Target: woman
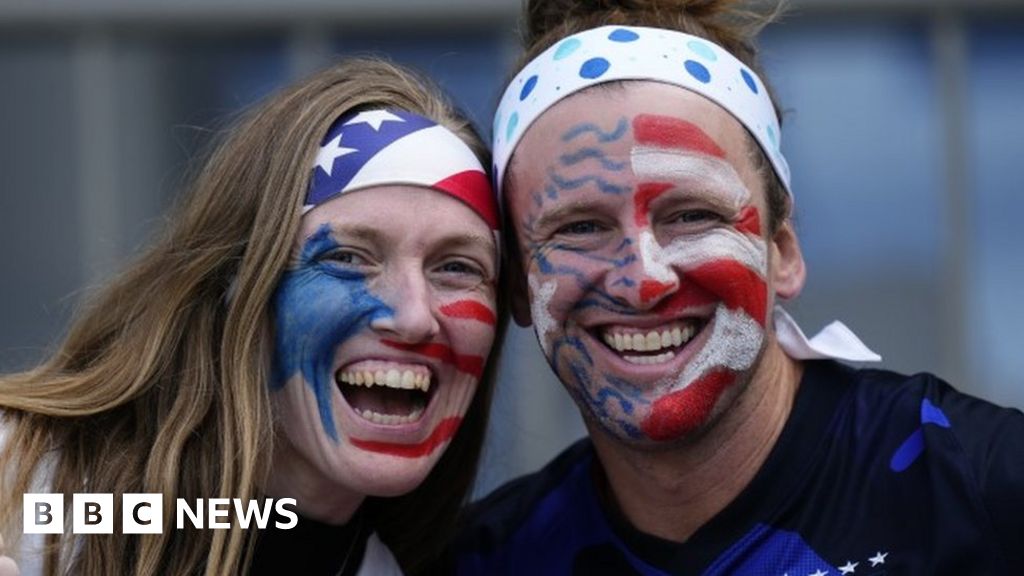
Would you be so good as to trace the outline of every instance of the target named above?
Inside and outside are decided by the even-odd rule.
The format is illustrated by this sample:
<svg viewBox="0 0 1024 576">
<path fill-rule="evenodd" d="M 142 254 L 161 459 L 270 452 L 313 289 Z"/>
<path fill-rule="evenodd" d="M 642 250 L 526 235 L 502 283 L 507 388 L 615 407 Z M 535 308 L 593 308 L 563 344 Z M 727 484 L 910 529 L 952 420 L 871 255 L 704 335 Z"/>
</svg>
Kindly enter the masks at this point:
<svg viewBox="0 0 1024 576">
<path fill-rule="evenodd" d="M 466 119 L 411 73 L 377 60 L 351 60 L 287 89 L 250 113 L 213 153 L 165 236 L 136 264 L 110 285 L 76 322 L 58 352 L 37 369 L 0 378 L 5 446 L 0 455 L 0 492 L 103 493 L 157 493 L 165 495 L 162 535 L 124 535 L 116 521 L 113 535 L 50 537 L 42 558 L 19 558 L 23 572 L 36 565 L 49 574 L 104 574 L 371 573 L 416 572 L 442 544 L 471 483 L 485 427 L 495 360 L 488 354 L 505 325 L 495 289 L 498 271 L 497 212 L 484 170 L 488 154 Z M 174 501 L 216 498 L 293 500 L 299 526 L 290 530 L 174 529 Z M 0 501 L 9 552 L 21 518 L 21 498 Z"/>
</svg>

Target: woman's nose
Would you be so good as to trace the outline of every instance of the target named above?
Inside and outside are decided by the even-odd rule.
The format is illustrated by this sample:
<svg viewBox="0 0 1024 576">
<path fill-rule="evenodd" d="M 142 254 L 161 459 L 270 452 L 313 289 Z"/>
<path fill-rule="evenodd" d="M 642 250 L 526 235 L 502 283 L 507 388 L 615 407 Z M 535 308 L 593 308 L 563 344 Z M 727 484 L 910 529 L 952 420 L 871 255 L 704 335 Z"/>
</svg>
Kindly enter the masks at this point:
<svg viewBox="0 0 1024 576">
<path fill-rule="evenodd" d="M 391 315 L 379 317 L 371 322 L 371 327 L 375 330 L 386 333 L 393 339 L 406 343 L 419 343 L 432 341 L 440 331 L 440 325 L 435 314 L 434 299 L 426 278 L 419 270 L 386 275 L 383 288 L 386 293 L 385 299 L 392 311 Z"/>
</svg>

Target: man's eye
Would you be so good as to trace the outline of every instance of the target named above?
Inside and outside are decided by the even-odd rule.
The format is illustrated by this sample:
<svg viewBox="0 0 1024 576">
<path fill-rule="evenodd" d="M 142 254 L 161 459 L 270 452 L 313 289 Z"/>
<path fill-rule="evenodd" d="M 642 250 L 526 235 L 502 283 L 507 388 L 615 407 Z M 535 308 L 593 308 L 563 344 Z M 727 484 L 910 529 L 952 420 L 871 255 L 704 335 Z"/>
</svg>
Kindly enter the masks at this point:
<svg viewBox="0 0 1024 576">
<path fill-rule="evenodd" d="M 676 215 L 672 220 L 678 223 L 688 224 L 701 223 L 713 221 L 721 221 L 722 217 L 715 212 L 708 210 L 703 210 L 697 209 L 684 211 Z"/>
<path fill-rule="evenodd" d="M 600 229 L 598 224 L 593 221 L 581 221 L 568 224 L 558 229 L 556 233 L 558 234 L 571 235 L 579 235 L 592 234 L 598 232 Z"/>
</svg>

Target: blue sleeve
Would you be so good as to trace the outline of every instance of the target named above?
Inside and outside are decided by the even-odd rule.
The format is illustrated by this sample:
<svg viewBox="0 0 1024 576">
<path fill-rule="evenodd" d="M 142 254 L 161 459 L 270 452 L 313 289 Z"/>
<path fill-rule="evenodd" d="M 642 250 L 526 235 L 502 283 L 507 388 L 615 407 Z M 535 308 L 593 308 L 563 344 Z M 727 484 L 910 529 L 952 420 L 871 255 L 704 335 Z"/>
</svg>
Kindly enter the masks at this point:
<svg viewBox="0 0 1024 576">
<path fill-rule="evenodd" d="M 1024 575 L 1024 415 L 1019 410 L 1000 407 L 983 400 L 959 393 L 943 383 L 937 387 L 934 401 L 948 417 L 951 433 L 962 450 L 970 478 L 977 488 L 983 508 L 991 525 L 993 544 L 1002 551 L 1011 573 Z"/>
</svg>

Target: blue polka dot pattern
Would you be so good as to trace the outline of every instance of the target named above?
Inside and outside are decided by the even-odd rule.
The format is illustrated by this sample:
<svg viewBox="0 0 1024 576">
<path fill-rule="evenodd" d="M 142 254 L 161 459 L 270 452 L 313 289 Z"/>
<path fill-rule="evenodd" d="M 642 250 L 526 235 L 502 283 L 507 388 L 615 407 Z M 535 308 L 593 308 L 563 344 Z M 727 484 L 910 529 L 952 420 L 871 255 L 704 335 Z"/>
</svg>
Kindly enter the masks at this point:
<svg viewBox="0 0 1024 576">
<path fill-rule="evenodd" d="M 508 121 L 508 124 L 506 130 L 506 140 L 511 140 L 512 136 L 515 132 L 518 122 L 519 116 L 517 112 L 513 112 Z"/>
<path fill-rule="evenodd" d="M 638 39 L 639 35 L 632 31 L 624 29 L 617 29 L 608 36 L 609 40 L 617 42 L 632 42 Z"/>
<path fill-rule="evenodd" d="M 581 46 L 582 42 L 576 38 L 569 38 L 561 43 L 556 50 L 553 57 L 554 60 L 560 60 L 569 56 L 577 50 Z"/>
<path fill-rule="evenodd" d="M 604 58 L 596 57 L 597 58 L 592 58 L 583 63 L 578 74 L 583 78 L 592 79 L 598 78 L 607 72 L 611 64 Z"/>
<path fill-rule="evenodd" d="M 758 94 L 759 92 L 756 82 L 750 73 L 745 69 L 741 69 L 741 75 L 744 81 L 749 88 L 754 94 Z"/>
<path fill-rule="evenodd" d="M 537 83 L 538 79 L 538 75 L 533 75 L 526 81 L 520 93 L 519 97 L 520 101 L 525 100 L 533 90 Z"/>
<path fill-rule="evenodd" d="M 495 116 L 494 155 L 499 181 L 520 138 L 544 112 L 566 96 L 600 83 L 627 80 L 652 80 L 679 86 L 704 95 L 733 115 L 755 136 L 788 191 L 790 187 L 789 168 L 781 152 L 781 135 L 775 109 L 760 78 L 745 64 L 724 48 L 707 39 L 665 29 L 620 25 L 606 25 L 583 31 L 560 40 L 526 65 L 506 88 Z"/>
<path fill-rule="evenodd" d="M 684 65 L 688 73 L 694 78 L 701 82 L 706 84 L 711 81 L 711 75 L 707 68 L 701 64 L 693 60 L 687 60 Z"/>
<path fill-rule="evenodd" d="M 706 60 L 713 62 L 717 61 L 717 56 L 713 49 L 707 44 L 703 42 L 695 40 L 692 40 L 687 43 L 688 48 L 696 55 Z"/>
</svg>

